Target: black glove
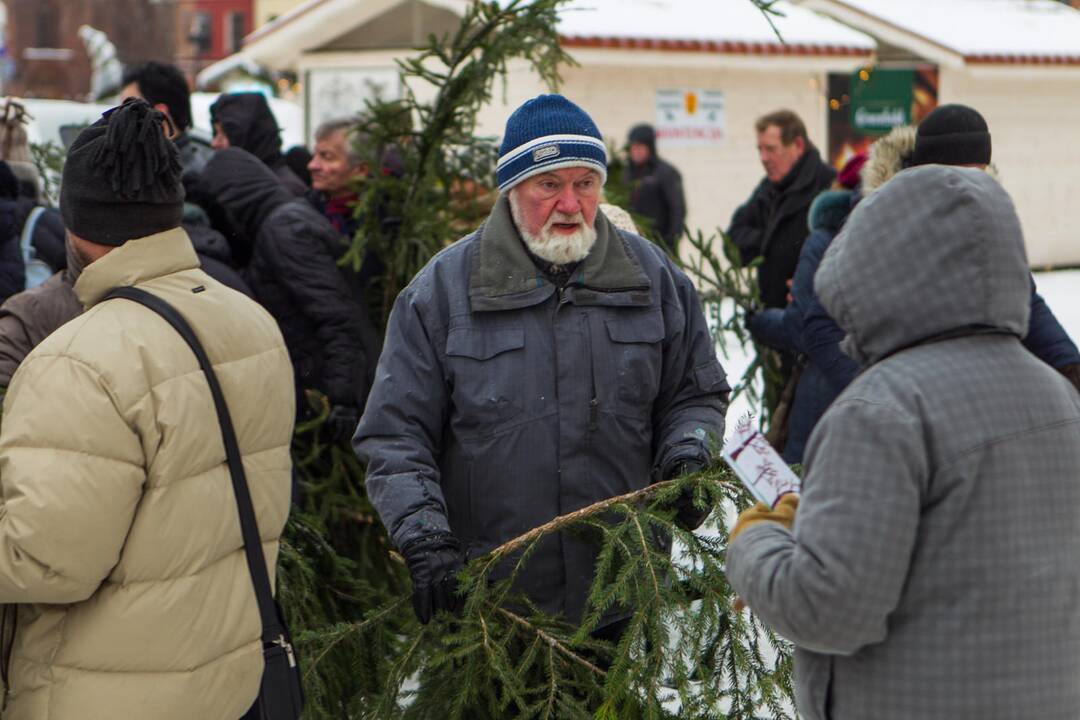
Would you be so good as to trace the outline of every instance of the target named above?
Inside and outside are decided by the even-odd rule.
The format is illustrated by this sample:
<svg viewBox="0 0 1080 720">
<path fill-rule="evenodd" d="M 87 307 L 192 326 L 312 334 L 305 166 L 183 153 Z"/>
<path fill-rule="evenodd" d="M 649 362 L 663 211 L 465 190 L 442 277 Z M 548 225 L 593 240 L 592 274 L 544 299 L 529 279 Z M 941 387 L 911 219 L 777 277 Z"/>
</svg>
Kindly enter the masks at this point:
<svg viewBox="0 0 1080 720">
<path fill-rule="evenodd" d="M 676 521 L 679 526 L 692 531 L 701 526 L 710 513 L 711 509 L 699 509 L 693 502 L 693 488 L 687 488 L 680 495 L 673 504 L 676 509 Z M 699 472 L 704 469 L 705 465 L 697 461 L 689 460 L 677 463 L 667 479 L 670 479 Z"/>
<path fill-rule="evenodd" d="M 354 406 L 346 405 L 332 405 L 325 426 L 331 437 L 336 442 L 350 442 L 359 424 L 359 412 Z"/>
<path fill-rule="evenodd" d="M 1080 392 L 1080 363 L 1074 363 L 1058 368 L 1059 372 L 1063 374 L 1074 386 Z"/>
<path fill-rule="evenodd" d="M 411 575 L 413 584 L 413 607 L 419 622 L 427 625 L 436 611 L 458 612 L 463 604 L 463 599 L 457 593 L 456 573 L 464 566 L 466 556 L 459 541 L 450 533 L 438 533 L 411 541 L 401 549 Z"/>
<path fill-rule="evenodd" d="M 762 316 L 763 309 L 755 305 L 744 312 L 743 319 L 743 323 L 745 328 L 753 337 L 757 338 L 757 327 Z"/>
</svg>

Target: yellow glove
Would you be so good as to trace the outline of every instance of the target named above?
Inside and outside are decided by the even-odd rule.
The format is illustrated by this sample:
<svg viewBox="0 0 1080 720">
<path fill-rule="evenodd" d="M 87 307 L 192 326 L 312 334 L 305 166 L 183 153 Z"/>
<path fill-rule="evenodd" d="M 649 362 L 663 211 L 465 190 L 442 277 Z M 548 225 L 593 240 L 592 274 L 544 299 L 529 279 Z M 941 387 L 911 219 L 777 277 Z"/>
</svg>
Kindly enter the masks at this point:
<svg viewBox="0 0 1080 720">
<path fill-rule="evenodd" d="M 788 493 L 781 497 L 774 510 L 760 502 L 741 513 L 735 525 L 729 534 L 729 543 L 733 541 L 737 535 L 751 525 L 762 522 L 776 522 L 791 530 L 799 502 L 799 495 L 792 493 Z"/>
</svg>

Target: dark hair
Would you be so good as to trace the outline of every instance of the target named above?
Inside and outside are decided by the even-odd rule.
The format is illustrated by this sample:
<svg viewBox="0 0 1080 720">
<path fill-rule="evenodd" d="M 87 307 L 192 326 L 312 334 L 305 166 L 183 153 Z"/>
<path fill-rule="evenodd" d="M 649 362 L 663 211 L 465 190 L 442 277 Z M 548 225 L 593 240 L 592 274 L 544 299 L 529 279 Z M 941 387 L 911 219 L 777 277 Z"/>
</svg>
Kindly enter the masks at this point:
<svg viewBox="0 0 1080 720">
<path fill-rule="evenodd" d="M 138 86 L 139 93 L 149 104 L 154 105 L 161 103 L 165 105 L 178 132 L 183 132 L 190 127 L 191 119 L 190 93 L 187 80 L 178 68 L 173 65 L 154 61 L 149 61 L 125 68 L 122 81 L 124 86 L 134 83 Z"/>
<path fill-rule="evenodd" d="M 19 183 L 14 173 L 6 161 L 0 160 L 0 198 L 10 200 L 14 200 L 18 198 L 20 194 L 20 190 Z"/>
<path fill-rule="evenodd" d="M 287 166 L 310 188 L 312 183 L 310 172 L 307 167 L 313 157 L 311 152 L 304 146 L 298 145 L 290 148 L 284 154 L 284 159 Z"/>
<path fill-rule="evenodd" d="M 805 126 L 800 117 L 791 110 L 781 109 L 762 116 L 755 121 L 755 127 L 758 133 L 764 133 L 769 126 L 775 126 L 780 130 L 781 142 L 785 145 L 789 145 L 794 142 L 796 138 L 801 138 L 805 141 L 809 140 Z"/>
</svg>

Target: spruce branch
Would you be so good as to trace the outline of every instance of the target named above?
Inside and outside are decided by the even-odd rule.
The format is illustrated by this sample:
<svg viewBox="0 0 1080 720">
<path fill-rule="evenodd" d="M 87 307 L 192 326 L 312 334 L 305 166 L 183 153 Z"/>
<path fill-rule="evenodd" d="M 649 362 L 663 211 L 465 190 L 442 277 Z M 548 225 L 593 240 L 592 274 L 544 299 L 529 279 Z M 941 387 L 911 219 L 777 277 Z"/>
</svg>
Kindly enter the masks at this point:
<svg viewBox="0 0 1080 720">
<path fill-rule="evenodd" d="M 600 677 L 605 677 L 607 673 L 591 663 L 550 634 L 531 624 L 527 620 L 505 608 L 499 607 L 495 610 L 520 626 L 533 633 L 550 648 L 564 655 L 574 662 L 579 664 Z"/>
<path fill-rule="evenodd" d="M 761 12 L 779 41 L 783 44 L 785 42 L 781 34 L 774 21 L 774 17 L 785 17 L 784 13 L 779 10 L 775 7 L 780 0 L 750 0 Z"/>
<path fill-rule="evenodd" d="M 676 479 L 657 483 L 633 492 L 599 501 L 580 509 L 557 517 L 493 549 L 487 557 L 493 560 L 499 560 L 541 537 L 558 531 L 613 508 L 618 505 L 636 502 L 655 494 L 680 482 Z"/>
<path fill-rule="evenodd" d="M 458 578 L 466 598 L 461 616 L 438 615 L 423 631 L 424 640 L 410 648 L 409 672 L 398 671 L 391 676 L 371 718 L 472 718 L 609 717 L 663 720 L 673 717 L 672 702 L 679 706 L 678 717 L 748 717 L 766 710 L 777 718 L 789 717 L 790 683 L 785 646 L 753 618 L 731 610 L 732 593 L 723 575 L 723 554 L 726 544 L 721 509 L 743 507 L 750 502 L 739 484 L 725 468 L 714 468 L 695 476 L 672 480 L 594 504 L 555 519 L 470 561 Z M 489 578 L 499 560 L 516 569 L 539 539 L 556 533 L 590 531 L 600 545 L 585 618 L 576 626 L 541 612 L 512 592 L 516 571 L 494 584 Z M 686 490 L 707 507 L 716 507 L 710 532 L 702 536 L 677 527 L 671 503 Z M 592 629 L 614 608 L 628 618 L 622 637 L 615 644 L 592 637 Z M 663 537 L 676 538 L 684 547 L 681 559 L 672 560 Z M 403 692 L 401 682 L 412 673 L 419 688 Z M 766 658 L 765 647 L 780 653 L 776 661 Z"/>
</svg>

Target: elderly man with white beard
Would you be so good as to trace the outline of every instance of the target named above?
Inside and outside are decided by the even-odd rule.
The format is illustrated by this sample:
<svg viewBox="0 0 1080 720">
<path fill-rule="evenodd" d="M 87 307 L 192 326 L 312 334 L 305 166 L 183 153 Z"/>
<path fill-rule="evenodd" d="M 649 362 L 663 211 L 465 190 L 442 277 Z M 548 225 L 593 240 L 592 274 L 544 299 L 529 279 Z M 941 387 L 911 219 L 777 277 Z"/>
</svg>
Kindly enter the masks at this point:
<svg viewBox="0 0 1080 720">
<path fill-rule="evenodd" d="M 543 95 L 526 102 L 508 118 L 497 169 L 500 197 L 486 222 L 474 233 L 439 253 L 397 298 L 369 402 L 354 439 L 354 449 L 368 467 L 367 491 L 413 575 L 413 605 L 421 622 L 460 605 L 453 578 L 467 557 L 484 553 L 542 523 L 596 502 L 701 468 L 710 462 L 710 444 L 722 435 L 729 390 L 693 286 L 658 246 L 615 227 L 597 208 L 608 165 L 602 135 L 586 112 L 560 95 Z M 599 547 L 582 535 L 560 534 L 544 539 L 515 579 L 515 588 L 538 607 L 575 623 L 581 619 Z M 596 634 L 611 640 L 620 635 L 627 609 L 605 615 Z M 679 503 L 679 522 L 696 529 L 706 515 L 685 497 Z M 493 577 L 506 577 L 510 560 Z"/>
</svg>

